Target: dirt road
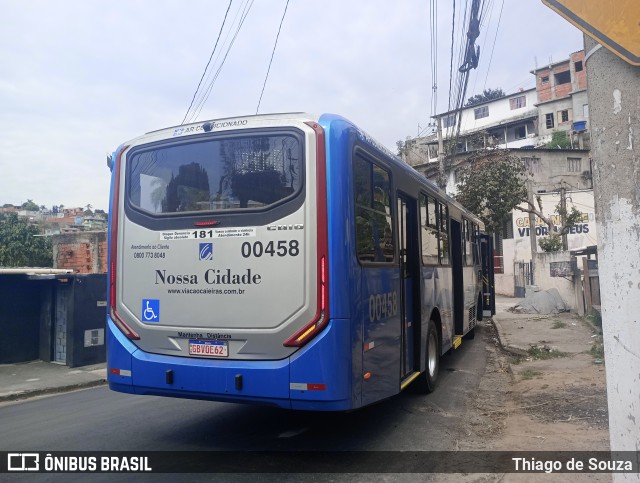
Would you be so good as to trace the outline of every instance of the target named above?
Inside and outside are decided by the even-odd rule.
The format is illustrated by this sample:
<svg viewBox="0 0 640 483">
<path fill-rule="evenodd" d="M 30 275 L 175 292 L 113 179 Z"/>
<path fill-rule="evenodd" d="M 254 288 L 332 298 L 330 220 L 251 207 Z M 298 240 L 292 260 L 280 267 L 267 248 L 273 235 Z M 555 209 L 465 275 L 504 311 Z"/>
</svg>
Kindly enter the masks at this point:
<svg viewBox="0 0 640 483">
<path fill-rule="evenodd" d="M 552 451 L 609 451 L 609 443 L 607 402 L 604 366 L 601 351 L 601 337 L 597 328 L 584 319 L 568 313 L 548 316 L 519 315 L 501 325 L 503 335 L 513 331 L 514 336 L 505 342 L 520 341 L 519 348 L 505 350 L 493 321 L 483 321 L 479 332 L 487 343 L 488 359 L 487 371 L 481 381 L 477 396 L 468 409 L 468 435 L 458 443 L 459 450 Z M 545 475 L 507 474 L 503 475 L 467 475 L 462 481 L 537 481 L 541 479 L 551 481 L 611 481 L 611 474 L 567 474 Z M 525 348 L 523 341 L 528 341 Z"/>
</svg>

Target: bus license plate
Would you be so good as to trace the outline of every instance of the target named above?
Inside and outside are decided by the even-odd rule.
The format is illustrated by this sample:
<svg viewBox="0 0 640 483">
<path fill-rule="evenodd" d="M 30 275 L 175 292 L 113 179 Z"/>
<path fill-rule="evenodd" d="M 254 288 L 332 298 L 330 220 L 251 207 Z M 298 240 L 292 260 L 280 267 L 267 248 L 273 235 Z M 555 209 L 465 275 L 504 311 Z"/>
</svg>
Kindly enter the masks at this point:
<svg viewBox="0 0 640 483">
<path fill-rule="evenodd" d="M 197 340 L 189 340 L 189 355 L 207 356 L 214 357 L 228 357 L 228 343 L 223 341 Z"/>
</svg>

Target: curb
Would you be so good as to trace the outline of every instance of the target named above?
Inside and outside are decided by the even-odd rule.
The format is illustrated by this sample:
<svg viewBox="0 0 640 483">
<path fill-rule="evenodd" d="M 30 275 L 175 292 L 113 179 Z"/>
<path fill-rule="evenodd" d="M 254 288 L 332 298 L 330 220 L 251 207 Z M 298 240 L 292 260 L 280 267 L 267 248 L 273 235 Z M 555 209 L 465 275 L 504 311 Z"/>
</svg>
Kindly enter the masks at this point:
<svg viewBox="0 0 640 483">
<path fill-rule="evenodd" d="M 517 346 L 507 345 L 503 344 L 503 338 L 500 331 L 503 331 L 502 326 L 495 315 L 490 319 L 493 323 L 496 330 L 498 341 L 502 349 L 516 356 L 520 357 L 529 355 L 526 349 Z"/>
<path fill-rule="evenodd" d="M 101 386 L 107 384 L 106 379 L 100 379 L 98 380 L 90 381 L 83 383 L 74 384 L 65 386 L 45 388 L 41 389 L 27 390 L 6 395 L 0 397 L 0 403 L 5 402 L 9 402 L 33 398 L 39 396 L 64 393 L 82 389 Z"/>
</svg>

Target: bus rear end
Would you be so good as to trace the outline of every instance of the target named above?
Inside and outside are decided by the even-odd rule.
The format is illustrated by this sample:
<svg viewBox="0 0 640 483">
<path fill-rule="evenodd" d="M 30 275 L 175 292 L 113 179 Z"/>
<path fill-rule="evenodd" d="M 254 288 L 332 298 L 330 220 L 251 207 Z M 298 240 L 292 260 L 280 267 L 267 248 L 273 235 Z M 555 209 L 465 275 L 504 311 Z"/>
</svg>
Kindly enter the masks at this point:
<svg viewBox="0 0 640 483">
<path fill-rule="evenodd" d="M 178 127 L 147 134 L 120 147 L 113 157 L 109 249 L 108 377 L 110 388 L 121 392 L 265 404 L 304 409 L 347 409 L 351 406 L 349 372 L 340 357 L 331 357 L 340 348 L 350 352 L 348 327 L 329 321 L 326 192 L 323 131 L 311 117 L 281 116 L 237 118 Z"/>
</svg>

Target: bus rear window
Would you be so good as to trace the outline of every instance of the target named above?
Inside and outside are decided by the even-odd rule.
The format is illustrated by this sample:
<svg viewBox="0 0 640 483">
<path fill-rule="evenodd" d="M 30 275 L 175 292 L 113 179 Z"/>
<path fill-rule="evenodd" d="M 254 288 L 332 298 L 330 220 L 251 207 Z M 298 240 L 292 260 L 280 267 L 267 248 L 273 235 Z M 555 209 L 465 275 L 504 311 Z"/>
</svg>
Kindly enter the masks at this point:
<svg viewBox="0 0 640 483">
<path fill-rule="evenodd" d="M 130 203 L 135 207 L 154 214 L 166 214 L 186 212 L 260 209 L 277 203 L 293 196 L 300 191 L 303 183 L 303 153 L 301 139 L 292 135 L 265 136 L 257 136 L 199 140 L 166 145 L 158 145 L 133 151 L 128 164 L 128 191 Z"/>
</svg>

